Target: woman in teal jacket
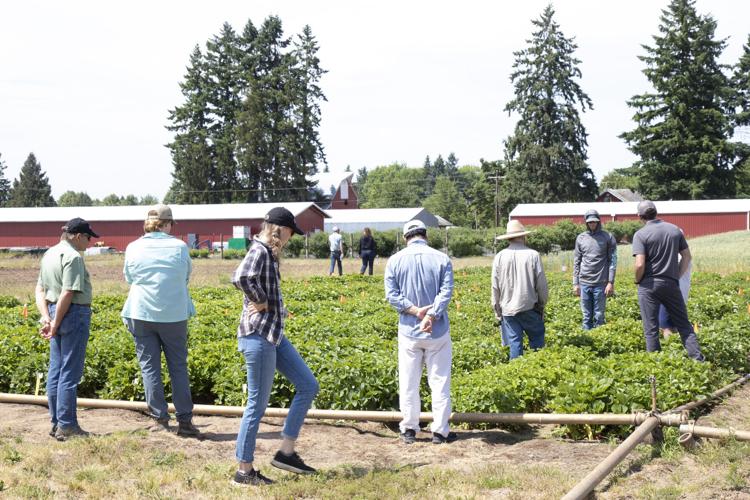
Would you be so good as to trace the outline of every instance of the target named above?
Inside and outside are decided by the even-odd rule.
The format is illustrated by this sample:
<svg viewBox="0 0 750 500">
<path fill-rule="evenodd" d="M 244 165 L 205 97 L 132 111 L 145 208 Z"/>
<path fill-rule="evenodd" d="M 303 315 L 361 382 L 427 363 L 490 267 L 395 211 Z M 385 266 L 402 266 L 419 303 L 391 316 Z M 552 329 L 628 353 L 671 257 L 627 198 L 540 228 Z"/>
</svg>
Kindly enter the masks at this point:
<svg viewBox="0 0 750 500">
<path fill-rule="evenodd" d="M 196 313 L 187 288 L 192 267 L 187 245 L 181 240 L 170 235 L 174 225 L 171 209 L 165 205 L 157 205 L 149 211 L 144 226 L 144 236 L 129 244 L 125 252 L 124 277 L 131 287 L 121 315 L 135 342 L 136 352 L 141 369 L 146 398 L 151 414 L 163 428 L 168 429 L 170 420 L 161 374 L 161 352 L 164 352 L 170 376 L 173 400 L 178 424 L 178 436 L 196 436 L 200 433 L 192 423 L 192 412 L 193 408 L 187 364 L 187 320 Z"/>
</svg>

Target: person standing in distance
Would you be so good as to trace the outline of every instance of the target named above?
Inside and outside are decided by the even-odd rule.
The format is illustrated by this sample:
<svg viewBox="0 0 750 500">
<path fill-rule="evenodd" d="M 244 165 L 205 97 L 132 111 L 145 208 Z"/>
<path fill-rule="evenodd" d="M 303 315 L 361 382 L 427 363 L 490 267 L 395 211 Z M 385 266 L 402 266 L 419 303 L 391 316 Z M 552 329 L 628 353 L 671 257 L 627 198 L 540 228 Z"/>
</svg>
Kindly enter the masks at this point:
<svg viewBox="0 0 750 500">
<path fill-rule="evenodd" d="M 679 333 L 683 344 L 690 357 L 698 361 L 704 361 L 696 334 L 688 318 L 686 305 L 679 287 L 679 280 L 688 271 L 692 258 L 686 239 L 678 227 L 657 218 L 657 210 L 653 201 L 643 200 L 638 205 L 638 215 L 645 225 L 634 234 L 632 247 L 635 260 L 635 282 L 638 286 L 638 298 L 644 331 L 647 352 L 661 351 L 658 316 L 660 304 L 664 305 L 672 323 Z"/>
<path fill-rule="evenodd" d="M 538 252 L 526 246 L 526 235 L 530 234 L 519 221 L 509 220 L 506 229 L 506 234 L 498 236 L 498 240 L 509 239 L 509 246 L 499 252 L 494 258 L 491 277 L 492 285 L 491 303 L 497 319 L 501 324 L 501 334 L 504 338 L 503 345 L 510 345 L 510 360 L 515 359 L 523 354 L 523 333 L 528 334 L 530 347 L 534 349 L 542 349 L 545 344 L 544 308 L 548 299 L 548 287 L 540 256 Z"/>
<path fill-rule="evenodd" d="M 47 397 L 52 426 L 50 435 L 60 441 L 78 437 L 87 437 L 89 433 L 80 428 L 77 418 L 77 388 L 83 373 L 86 349 L 90 333 L 92 290 L 91 281 L 82 256 L 92 237 L 99 238 L 87 221 L 80 218 L 73 218 L 63 228 L 59 243 L 46 251 L 42 259 L 36 290 L 36 305 L 41 315 L 42 326 L 39 333 L 51 343 L 47 383 Z"/>
<path fill-rule="evenodd" d="M 605 323 L 606 297 L 611 297 L 614 293 L 614 284 L 617 261 L 617 247 L 615 239 L 612 235 L 602 229 L 599 215 L 596 210 L 588 210 L 584 215 L 584 220 L 587 226 L 587 230 L 578 235 L 575 242 L 573 257 L 574 264 L 573 275 L 573 291 L 580 299 L 583 321 L 583 330 L 590 330 Z"/>
<path fill-rule="evenodd" d="M 449 419 L 451 412 L 450 385 L 451 377 L 452 347 L 447 309 L 453 291 L 453 274 L 451 262 L 447 255 L 428 246 L 426 239 L 427 229 L 421 220 L 411 220 L 404 225 L 403 233 L 407 246 L 388 259 L 384 279 L 386 300 L 399 312 L 398 339 L 399 386 L 399 403 L 403 418 L 399 424 L 401 440 L 406 444 L 414 444 L 419 426 L 421 407 L 419 392 L 423 364 L 426 365 L 429 385 L 432 393 L 432 444 L 450 443 L 456 439 L 456 434 L 449 431 Z"/>
<path fill-rule="evenodd" d="M 338 265 L 338 273 L 340 277 L 343 273 L 342 268 L 343 244 L 343 239 L 340 230 L 336 225 L 332 229 L 332 233 L 329 237 L 330 260 L 329 277 L 333 274 L 335 265 Z"/>
<path fill-rule="evenodd" d="M 368 275 L 373 275 L 373 270 L 374 260 L 376 256 L 377 248 L 376 242 L 372 235 L 371 231 L 367 226 L 363 230 L 363 234 L 359 242 L 359 253 L 362 261 L 362 265 L 360 271 L 360 275 L 364 275 L 365 270 L 369 267 Z"/>
</svg>

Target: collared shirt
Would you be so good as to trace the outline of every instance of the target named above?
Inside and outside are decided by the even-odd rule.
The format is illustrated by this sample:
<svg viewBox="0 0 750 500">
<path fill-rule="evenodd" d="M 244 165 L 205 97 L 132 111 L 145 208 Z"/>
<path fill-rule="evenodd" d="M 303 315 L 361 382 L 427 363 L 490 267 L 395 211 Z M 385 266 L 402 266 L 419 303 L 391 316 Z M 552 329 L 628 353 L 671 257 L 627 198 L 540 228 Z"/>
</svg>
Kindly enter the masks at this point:
<svg viewBox="0 0 750 500">
<path fill-rule="evenodd" d="M 452 296 L 453 284 L 452 264 L 447 255 L 428 246 L 425 240 L 417 238 L 409 242 L 408 246 L 388 259 L 384 279 L 386 300 L 400 313 L 398 334 L 417 339 L 435 339 L 449 333 L 450 329 L 447 308 Z M 411 306 L 422 307 L 427 305 L 432 305 L 427 314 L 434 316 L 431 333 L 420 331 L 420 319 L 406 312 Z"/>
<path fill-rule="evenodd" d="M 608 283 L 614 283 L 615 279 L 617 260 L 617 245 L 614 237 L 608 232 L 601 230 L 600 223 L 595 231 L 586 231 L 578 235 L 575 242 L 573 257 L 574 266 L 573 273 L 573 285 L 581 284 L 598 286 L 602 286 Z"/>
<path fill-rule="evenodd" d="M 277 260 L 273 256 L 271 249 L 261 241 L 254 238 L 244 259 L 234 272 L 231 280 L 234 286 L 243 291 L 244 295 L 243 310 L 241 315 L 237 333 L 238 337 L 255 334 L 263 336 L 270 342 L 278 346 L 283 338 L 285 319 L 287 315 L 280 289 L 280 277 Z M 258 304 L 267 303 L 268 308 L 260 313 L 251 314 L 247 308 L 253 303 Z"/>
<path fill-rule="evenodd" d="M 192 268 L 192 264 L 187 245 L 179 239 L 162 232 L 157 231 L 146 234 L 137 240 L 130 243 L 126 248 L 123 272 L 126 281 L 131 285 L 128 296 L 121 313 L 122 317 L 145 321 L 167 323 L 184 321 L 195 314 L 195 309 L 189 294 L 188 284 Z"/>
<path fill-rule="evenodd" d="M 682 251 L 688 248 L 688 244 L 681 230 L 673 224 L 657 219 L 649 221 L 639 230 L 634 234 L 632 247 L 633 255 L 645 255 L 645 271 L 641 281 L 656 278 L 666 278 L 679 281 L 679 256 Z"/>
<path fill-rule="evenodd" d="M 492 289 L 491 302 L 498 320 L 503 316 L 512 316 L 522 312 L 534 309 L 542 311 L 548 299 L 548 287 L 539 253 L 518 242 L 511 242 L 507 248 L 499 252 L 494 258 L 492 270 Z"/>
<path fill-rule="evenodd" d="M 89 274 L 87 270 L 82 256 L 68 241 L 62 240 L 56 245 L 48 249 L 43 256 L 37 284 L 45 290 L 45 299 L 51 303 L 56 303 L 64 290 L 69 290 L 74 292 L 72 299 L 72 304 L 91 304 L 92 298 L 92 287 Z"/>
<path fill-rule="evenodd" d="M 329 247 L 331 252 L 337 251 L 341 251 L 341 246 L 342 238 L 341 234 L 333 232 L 329 237 Z"/>
</svg>

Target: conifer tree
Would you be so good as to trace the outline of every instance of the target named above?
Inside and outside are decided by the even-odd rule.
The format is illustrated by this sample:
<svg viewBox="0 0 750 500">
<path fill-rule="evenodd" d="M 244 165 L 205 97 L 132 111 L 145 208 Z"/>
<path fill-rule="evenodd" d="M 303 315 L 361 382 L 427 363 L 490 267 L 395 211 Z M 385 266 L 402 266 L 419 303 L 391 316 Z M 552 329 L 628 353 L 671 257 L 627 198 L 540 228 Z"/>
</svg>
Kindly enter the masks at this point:
<svg viewBox="0 0 750 500">
<path fill-rule="evenodd" d="M 51 187 L 45 172 L 42 171 L 41 165 L 37 160 L 34 154 L 30 153 L 21 169 L 18 179 L 14 180 L 9 201 L 7 205 L 13 207 L 42 207 L 55 206 L 55 201 L 51 193 Z"/>
<path fill-rule="evenodd" d="M 742 198 L 750 197 L 750 35 L 748 41 L 743 47 L 743 52 L 738 62 L 735 66 L 732 78 L 732 86 L 735 92 L 736 99 L 735 104 L 734 125 L 744 133 L 740 137 L 741 141 L 735 144 L 735 149 L 737 156 L 734 169 L 735 184 L 737 189 L 736 196 Z"/>
<path fill-rule="evenodd" d="M 696 199 L 732 197 L 735 193 L 732 168 L 734 148 L 729 140 L 732 135 L 731 110 L 733 91 L 720 63 L 719 58 L 726 44 L 725 40 L 715 40 L 716 21 L 710 16 L 702 16 L 697 13 L 694 0 L 673 0 L 662 13 L 659 35 L 655 35 L 651 46 L 643 45 L 646 55 L 639 57 L 647 65 L 643 72 L 653 87 L 653 91 L 632 97 L 627 104 L 635 110 L 636 129 L 622 134 L 630 150 L 640 158 L 635 164 L 639 170 L 639 189 L 645 197 L 655 199 Z"/>
<path fill-rule="evenodd" d="M 213 159 L 213 148 L 208 139 L 208 128 L 210 124 L 208 103 L 209 99 L 209 83 L 203 55 L 198 45 L 193 50 L 184 80 L 179 86 L 186 102 L 169 112 L 170 125 L 166 128 L 175 133 L 174 140 L 167 145 L 172 154 L 173 170 L 173 183 L 169 191 L 172 203 L 198 204 L 215 202 L 216 168 Z"/>
<path fill-rule="evenodd" d="M 0 207 L 4 207 L 8 202 L 10 197 L 11 189 L 11 184 L 9 180 L 5 175 L 5 171 L 7 167 L 2 159 L 1 154 L 0 155 Z"/>
<path fill-rule="evenodd" d="M 566 38 L 554 18 L 554 10 L 550 4 L 544 10 L 540 18 L 532 20 L 532 24 L 537 28 L 525 49 L 514 53 L 515 57 L 511 78 L 516 96 L 504 107 L 507 112 L 520 115 L 513 134 L 505 141 L 506 178 L 502 184 L 501 203 L 506 206 L 524 202 L 556 202 L 592 200 L 596 194 L 597 186 L 592 172 L 587 163 L 587 134 L 579 115 L 592 107 L 591 100 L 578 83 L 581 77 L 580 62 L 574 55 L 577 46 L 572 38 Z"/>
<path fill-rule="evenodd" d="M 254 56 L 254 63 L 249 77 L 247 96 L 238 117 L 238 127 L 239 163 L 243 178 L 247 180 L 249 188 L 248 201 L 263 202 L 283 199 L 286 194 L 285 190 L 274 191 L 273 188 L 282 188 L 289 185 L 281 144 L 284 135 L 293 131 L 287 112 L 291 96 L 284 89 L 291 67 L 290 57 L 285 51 L 290 42 L 288 38 L 284 38 L 281 20 L 275 16 L 271 16 L 265 20 L 252 44 Z"/>
<path fill-rule="evenodd" d="M 237 117 L 241 107 L 241 100 L 246 88 L 242 72 L 242 63 L 243 57 L 240 45 L 247 42 L 240 40 L 231 25 L 224 23 L 219 35 L 211 38 L 206 44 L 205 68 L 207 85 L 206 101 L 210 119 L 207 129 L 208 142 L 212 145 L 212 156 L 214 167 L 214 175 L 212 188 L 214 192 L 214 202 L 222 202 L 241 201 L 245 195 L 241 190 L 243 186 L 239 183 L 238 168 L 235 153 Z"/>
</svg>

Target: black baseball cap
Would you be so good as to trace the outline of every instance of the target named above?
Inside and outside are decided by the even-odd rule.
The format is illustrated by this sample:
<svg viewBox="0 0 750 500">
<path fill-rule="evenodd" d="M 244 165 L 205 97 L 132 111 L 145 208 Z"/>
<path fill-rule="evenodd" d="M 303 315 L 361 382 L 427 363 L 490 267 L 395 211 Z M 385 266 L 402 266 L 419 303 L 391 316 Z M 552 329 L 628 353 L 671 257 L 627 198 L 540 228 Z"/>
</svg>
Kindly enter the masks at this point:
<svg viewBox="0 0 750 500">
<path fill-rule="evenodd" d="M 67 233 L 72 234 L 86 234 L 90 236 L 95 238 L 99 238 L 99 235 L 94 232 L 91 228 L 88 222 L 81 218 L 75 218 L 68 221 L 62 229 Z"/>
<path fill-rule="evenodd" d="M 268 223 L 274 224 L 292 229 L 294 233 L 301 235 L 305 233 L 296 225 L 294 216 L 288 209 L 281 207 L 274 207 L 265 216 L 264 220 Z"/>
</svg>

